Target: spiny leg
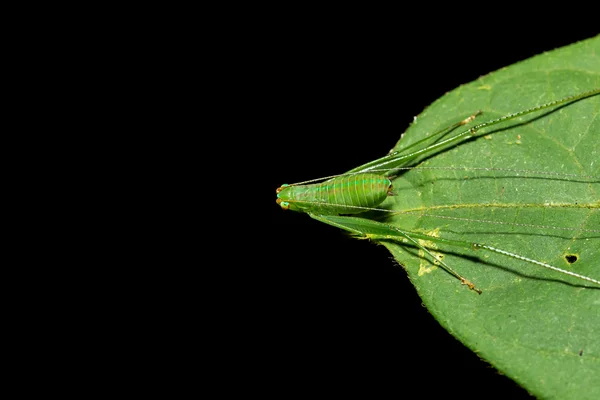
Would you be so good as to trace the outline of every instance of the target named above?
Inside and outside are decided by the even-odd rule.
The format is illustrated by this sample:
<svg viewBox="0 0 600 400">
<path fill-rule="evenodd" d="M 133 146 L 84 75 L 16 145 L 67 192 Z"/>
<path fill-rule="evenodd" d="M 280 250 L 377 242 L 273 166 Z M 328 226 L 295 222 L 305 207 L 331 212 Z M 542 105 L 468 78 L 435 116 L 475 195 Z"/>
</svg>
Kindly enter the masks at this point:
<svg viewBox="0 0 600 400">
<path fill-rule="evenodd" d="M 482 249 L 542 267 L 586 281 L 600 286 L 600 280 L 562 269 L 543 262 L 480 243 L 447 239 L 431 236 L 421 233 L 405 231 L 391 225 L 367 219 L 354 217 L 318 215 L 309 214 L 314 218 L 330 225 L 335 226 L 358 235 L 376 240 L 393 240 L 402 242 L 402 239 L 409 240 L 420 248 L 424 250 L 441 264 L 446 270 L 472 289 L 479 292 L 471 282 L 462 277 L 440 259 L 432 254 L 426 249 L 414 240 L 414 238 L 431 241 L 472 250 Z"/>
<path fill-rule="evenodd" d="M 528 258 L 517 254 L 511 253 L 507 251 L 495 248 L 484 244 L 472 243 L 473 248 L 479 248 L 483 249 L 507 256 L 513 258 L 527 262 L 549 269 L 584 280 L 600 285 L 600 280 L 595 279 L 569 271 L 556 267 L 546 263 Z"/>
<path fill-rule="evenodd" d="M 509 257 L 539 266 L 564 274 L 572 276 L 576 278 L 600 285 L 600 280 L 589 277 L 569 271 L 556 267 L 546 263 L 500 249 L 487 245 L 479 243 L 438 238 L 419 233 L 409 232 L 414 237 L 420 238 L 447 244 L 452 246 L 456 246 L 464 248 L 477 250 L 478 249 L 482 249 Z M 389 226 L 389 228 L 395 231 L 399 229 Z M 382 239 L 381 237 L 374 239 Z"/>
<path fill-rule="evenodd" d="M 393 152 L 388 155 L 360 166 L 349 171 L 350 173 L 374 171 L 385 169 L 392 171 L 396 168 L 420 156 L 441 148 L 450 144 L 459 142 L 473 136 L 482 128 L 491 126 L 529 114 L 546 109 L 600 94 L 600 87 L 589 91 L 550 102 L 525 110 L 510 114 L 478 124 L 455 135 L 420 149 L 404 154 L 412 145 L 406 147 L 397 152 Z M 435 134 L 442 134 L 446 130 L 441 130 Z M 470 117 L 460 122 L 466 121 L 469 122 Z M 390 171 L 390 175 L 395 174 Z"/>
<path fill-rule="evenodd" d="M 485 127 L 491 126 L 539 111 L 552 107 L 558 106 L 566 103 L 573 102 L 589 97 L 600 94 L 600 87 L 592 90 L 582 93 L 546 103 L 535 107 L 513 113 L 508 114 L 501 117 L 480 123 L 443 141 L 436 143 L 429 147 L 410 154 L 405 155 L 405 157 L 413 157 L 426 150 L 430 150 L 455 141 L 460 140 L 466 137 L 471 137 L 475 135 L 475 133 Z M 465 121 L 470 122 L 468 117 Z"/>
<path fill-rule="evenodd" d="M 423 246 L 416 241 L 405 232 L 399 229 L 395 228 L 394 231 L 398 232 L 402 236 L 410 241 L 422 250 L 428 254 L 435 260 L 439 262 L 446 270 L 460 280 L 462 284 L 468 286 L 470 289 L 475 291 L 480 294 L 483 292 L 480 289 L 476 288 L 474 284 L 459 274 L 453 269 L 444 262 L 440 258 L 436 256 Z M 372 237 L 370 238 L 376 239 L 376 237 Z M 369 237 L 369 235 L 366 236 Z"/>
<path fill-rule="evenodd" d="M 478 116 L 482 114 L 482 111 L 478 111 L 470 116 L 462 120 L 447 127 L 445 127 L 411 144 L 406 146 L 399 151 L 392 150 L 385 156 L 371 162 L 361 165 L 361 166 L 348 171 L 347 174 L 365 172 L 379 172 L 384 171 L 389 172 L 383 175 L 389 176 L 394 175 L 394 171 L 395 167 L 398 163 L 406 158 L 412 158 L 413 154 L 401 155 L 405 151 L 426 141 L 431 141 L 432 138 L 442 135 L 433 142 L 436 143 L 445 135 L 460 127 L 473 121 Z M 390 167 L 383 169 L 379 168 L 392 163 Z M 423 151 L 419 150 L 419 154 Z"/>
<path fill-rule="evenodd" d="M 478 111 L 470 116 L 462 120 L 447 127 L 441 129 L 432 134 L 428 135 L 422 139 L 419 140 L 409 145 L 404 147 L 401 151 L 403 152 L 426 141 L 430 141 L 431 139 L 435 137 L 443 134 L 447 134 L 458 128 L 471 122 L 478 116 L 482 114 L 482 111 Z M 399 151 L 390 150 L 389 155 L 394 155 L 399 153 Z M 440 138 L 436 139 L 436 143 L 437 142 Z"/>
<path fill-rule="evenodd" d="M 395 227 L 363 218 L 339 216 L 308 214 L 313 218 L 325 223 L 367 238 L 383 240 L 398 240 L 398 236 L 406 239 L 425 252 L 441 265 L 448 272 L 460 280 L 462 284 L 467 286 L 481 295 L 482 291 L 471 282 L 462 276 L 448 265 L 441 259 L 430 252 L 430 251 L 415 240 L 405 232 Z M 421 235 L 430 239 L 428 235 Z"/>
</svg>

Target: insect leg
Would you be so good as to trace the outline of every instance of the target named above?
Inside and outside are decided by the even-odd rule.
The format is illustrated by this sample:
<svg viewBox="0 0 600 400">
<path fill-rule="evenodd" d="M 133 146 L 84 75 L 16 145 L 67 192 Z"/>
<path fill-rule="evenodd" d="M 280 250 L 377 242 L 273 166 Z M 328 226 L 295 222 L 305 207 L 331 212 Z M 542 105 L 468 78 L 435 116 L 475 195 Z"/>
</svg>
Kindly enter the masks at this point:
<svg viewBox="0 0 600 400">
<path fill-rule="evenodd" d="M 450 273 L 459 279 L 463 284 L 467 285 L 472 289 L 479 292 L 472 283 L 461 276 L 449 266 L 418 243 L 415 239 L 421 239 L 446 244 L 452 246 L 456 246 L 472 250 L 484 250 L 495 253 L 535 265 L 599 285 L 600 285 L 600 280 L 568 271 L 537 260 L 480 243 L 447 239 L 431 236 L 416 232 L 404 231 L 394 226 L 379 222 L 362 218 L 338 216 L 311 215 L 312 217 L 330 225 L 346 230 L 363 237 L 378 240 L 391 240 L 398 241 L 402 243 L 409 241 L 430 255 L 437 261 Z"/>
<path fill-rule="evenodd" d="M 385 240 L 399 240 L 399 237 L 407 240 L 426 253 L 441 265 L 448 272 L 460 280 L 462 284 L 467 286 L 481 295 L 482 291 L 473 284 L 473 283 L 459 274 L 442 260 L 436 256 L 405 232 L 395 227 L 363 218 L 343 216 L 337 216 L 308 214 L 313 218 L 325 223 L 339 228 L 360 236 L 367 238 Z M 421 235 L 424 236 L 430 237 L 426 235 Z"/>
</svg>

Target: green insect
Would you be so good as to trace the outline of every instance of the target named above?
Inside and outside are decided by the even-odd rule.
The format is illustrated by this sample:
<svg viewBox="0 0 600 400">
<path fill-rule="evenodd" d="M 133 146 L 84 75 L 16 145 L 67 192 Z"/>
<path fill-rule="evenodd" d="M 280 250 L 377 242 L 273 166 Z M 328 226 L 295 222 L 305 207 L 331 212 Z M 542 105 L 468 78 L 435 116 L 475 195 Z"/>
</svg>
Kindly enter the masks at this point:
<svg viewBox="0 0 600 400">
<path fill-rule="evenodd" d="M 390 196 L 394 195 L 392 180 L 404 170 L 420 167 L 411 167 L 410 163 L 424 155 L 462 142 L 477 136 L 480 130 L 507 121 L 543 110 L 562 106 L 600 94 L 600 88 L 592 90 L 570 96 L 477 124 L 451 136 L 452 132 L 474 121 L 480 113 L 476 113 L 411 145 L 353 169 L 342 175 L 293 184 L 285 184 L 277 189 L 277 203 L 283 209 L 306 213 L 314 219 L 350 232 L 358 236 L 375 240 L 391 240 L 416 247 L 433 259 L 434 263 L 438 264 L 472 290 L 481 293 L 474 283 L 462 276 L 438 256 L 421 243 L 425 241 L 460 247 L 472 250 L 482 250 L 498 254 L 542 267 L 599 285 L 600 280 L 579 274 L 518 254 L 484 244 L 461 240 L 451 240 L 417 232 L 404 230 L 399 227 L 369 218 L 362 218 L 359 214 L 371 211 L 382 212 L 390 212 L 380 206 Z M 438 138 L 437 142 L 417 149 L 412 149 L 424 141 Z M 600 177 L 583 177 L 595 183 Z M 481 168 L 489 171 L 494 170 L 499 171 L 503 168 Z M 587 229 L 597 234 L 600 230 Z M 519 172 L 515 170 L 506 169 L 504 171 Z M 446 139 L 439 139 L 448 135 Z"/>
</svg>

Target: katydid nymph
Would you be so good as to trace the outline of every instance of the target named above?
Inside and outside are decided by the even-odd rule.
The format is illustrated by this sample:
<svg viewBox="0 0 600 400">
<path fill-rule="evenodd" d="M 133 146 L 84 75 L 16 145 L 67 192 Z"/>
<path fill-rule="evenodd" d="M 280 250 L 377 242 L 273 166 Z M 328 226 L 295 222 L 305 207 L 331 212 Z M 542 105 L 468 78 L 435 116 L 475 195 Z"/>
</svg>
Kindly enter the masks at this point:
<svg viewBox="0 0 600 400">
<path fill-rule="evenodd" d="M 551 114 L 557 110 L 600 94 L 600 87 L 548 102 L 479 123 L 482 113 L 478 111 L 472 115 L 396 151 L 337 176 L 328 177 L 292 184 L 285 184 L 277 189 L 277 203 L 283 209 L 307 213 L 312 218 L 347 231 L 357 236 L 377 241 L 395 241 L 417 249 L 430 261 L 440 266 L 472 290 L 481 294 L 481 289 L 446 262 L 432 252 L 426 242 L 472 250 L 474 254 L 483 252 L 494 253 L 551 270 L 600 286 L 600 280 L 564 269 L 526 255 L 512 252 L 480 242 L 447 239 L 434 235 L 404 229 L 400 226 L 377 221 L 372 212 L 385 214 L 393 211 L 381 206 L 388 197 L 395 196 L 393 180 L 407 170 L 429 168 L 420 164 L 424 156 L 458 146 L 470 140 L 485 140 L 495 133 L 487 128 L 511 121 L 516 125 L 529 123 L 517 119 L 530 115 L 530 120 Z M 572 179 L 584 182 L 599 183 L 600 177 L 596 176 L 555 173 L 543 171 L 480 167 L 471 169 L 500 174 L 509 173 L 545 179 Z M 600 227 L 581 229 L 590 234 L 600 234 Z M 494 221 L 478 221 L 474 219 L 464 219 L 469 222 L 494 223 Z M 515 226 L 524 225 L 517 222 L 503 224 Z M 447 169 L 461 170 L 458 166 Z"/>
</svg>

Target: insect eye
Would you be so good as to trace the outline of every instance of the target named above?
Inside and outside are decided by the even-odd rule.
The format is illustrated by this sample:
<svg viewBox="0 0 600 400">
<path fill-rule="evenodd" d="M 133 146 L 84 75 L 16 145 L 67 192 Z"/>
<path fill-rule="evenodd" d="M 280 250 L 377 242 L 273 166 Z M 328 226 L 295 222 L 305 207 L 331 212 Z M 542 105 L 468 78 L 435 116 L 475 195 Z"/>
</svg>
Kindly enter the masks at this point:
<svg viewBox="0 0 600 400">
<path fill-rule="evenodd" d="M 286 187 L 290 185 L 288 184 L 283 184 L 278 188 L 276 189 L 276 193 L 278 194 Z"/>
<path fill-rule="evenodd" d="M 289 208 L 289 202 L 283 201 L 280 200 L 282 199 L 277 199 L 277 204 L 279 204 L 283 210 L 288 210 Z"/>
</svg>

